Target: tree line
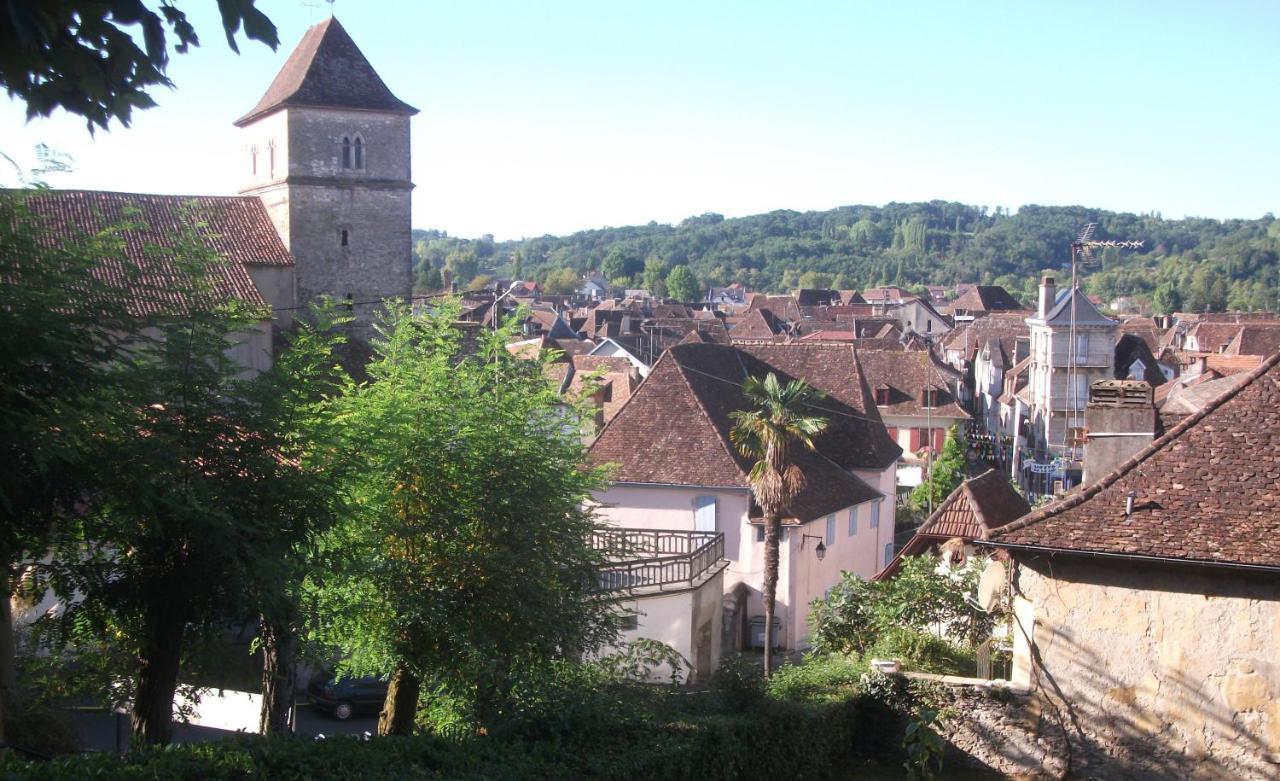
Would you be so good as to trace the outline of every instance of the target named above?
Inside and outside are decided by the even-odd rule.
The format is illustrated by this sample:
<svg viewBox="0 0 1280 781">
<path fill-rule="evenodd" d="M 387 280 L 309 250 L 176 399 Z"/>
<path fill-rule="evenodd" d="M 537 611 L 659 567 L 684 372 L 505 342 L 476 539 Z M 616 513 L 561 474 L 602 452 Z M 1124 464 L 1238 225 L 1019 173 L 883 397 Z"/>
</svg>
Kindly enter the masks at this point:
<svg viewBox="0 0 1280 781">
<path fill-rule="evenodd" d="M 323 304 L 286 330 L 270 370 L 253 374 L 233 354 L 272 314 L 220 295 L 210 280 L 222 260 L 208 249 L 197 212 L 163 250 L 161 267 L 138 269 L 123 253 L 130 225 L 53 242 L 22 191 L 0 196 L 0 574 L 6 595 L 0 633 L 0 726 L 30 699 L 78 693 L 129 706 L 136 742 L 167 743 L 176 693 L 226 664 L 216 653 L 230 627 L 254 626 L 262 652 L 263 732 L 286 731 L 298 661 L 335 665 L 346 674 L 391 676 L 379 732 L 408 733 L 427 698 L 449 700 L 476 728 L 492 728 L 509 713 L 520 683 L 541 670 L 600 648 L 616 635 L 614 608 L 594 594 L 602 555 L 588 544 L 593 521 L 583 502 L 604 476 L 583 466 L 579 409 L 562 401 L 536 361 L 516 359 L 505 348 L 510 328 L 465 337 L 455 326 L 460 305 L 444 298 L 425 316 L 389 304 L 368 334 L 371 356 L 356 378 L 338 360 L 363 331 L 343 309 Z M 56 605 L 29 626 L 14 627 L 10 595 L 31 606 L 53 595 Z"/>
<path fill-rule="evenodd" d="M 581 231 L 564 237 L 544 236 L 501 242 L 488 235 L 477 240 L 453 237 L 438 231 L 414 230 L 416 275 L 420 288 L 436 289 L 445 268 L 463 285 L 494 277 L 533 278 L 565 293 L 585 271 L 597 271 L 614 284 L 666 292 L 669 275 L 678 268 L 687 269 L 698 292 L 735 281 L 761 291 L 782 291 L 802 287 L 856 289 L 868 286 L 975 283 L 1000 285 L 1029 302 L 1042 272 L 1069 270 L 1071 242 L 1088 222 L 1098 222 L 1097 237 L 1145 241 L 1139 252 L 1107 250 L 1082 269 L 1088 291 L 1109 300 L 1130 295 L 1162 312 L 1276 309 L 1280 304 L 1280 224 L 1269 214 L 1259 219 L 1166 219 L 1157 213 L 1137 214 L 1074 206 L 1023 206 L 1015 212 L 952 202 L 933 201 L 800 212 L 784 210 L 729 220 L 715 213 L 691 217 L 676 225 L 659 223 Z"/>
</svg>

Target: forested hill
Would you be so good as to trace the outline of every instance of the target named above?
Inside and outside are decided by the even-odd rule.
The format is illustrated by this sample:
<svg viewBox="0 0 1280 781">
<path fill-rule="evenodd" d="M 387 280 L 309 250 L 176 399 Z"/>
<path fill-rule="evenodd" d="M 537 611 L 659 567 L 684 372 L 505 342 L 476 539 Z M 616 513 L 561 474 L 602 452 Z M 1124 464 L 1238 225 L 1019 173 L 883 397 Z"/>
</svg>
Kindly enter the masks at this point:
<svg viewBox="0 0 1280 781">
<path fill-rule="evenodd" d="M 730 220 L 714 213 L 688 218 L 676 226 L 654 223 L 503 242 L 454 238 L 435 231 L 414 231 L 420 287 L 438 286 L 438 270 L 448 266 L 463 283 L 485 276 L 536 278 L 554 291 L 574 286 L 581 271 L 598 270 L 611 280 L 632 287 L 662 288 L 674 267 L 688 265 L 702 289 L 738 281 L 758 291 L 808 287 L 860 288 L 880 284 L 952 284 L 960 282 L 996 283 L 1029 300 L 1039 273 L 1068 265 L 1070 244 L 1087 222 L 1098 222 L 1098 238 L 1145 240 L 1142 253 L 1108 250 L 1086 272 L 1088 290 L 1106 298 L 1128 295 L 1154 300 L 1157 310 L 1276 309 L 1280 292 L 1280 223 L 1270 215 L 1254 220 L 1164 219 L 1157 214 L 1118 213 L 1083 207 L 1024 206 L 1015 213 L 940 201 L 892 204 L 881 207 L 851 206 L 812 212 L 778 211 Z"/>
</svg>

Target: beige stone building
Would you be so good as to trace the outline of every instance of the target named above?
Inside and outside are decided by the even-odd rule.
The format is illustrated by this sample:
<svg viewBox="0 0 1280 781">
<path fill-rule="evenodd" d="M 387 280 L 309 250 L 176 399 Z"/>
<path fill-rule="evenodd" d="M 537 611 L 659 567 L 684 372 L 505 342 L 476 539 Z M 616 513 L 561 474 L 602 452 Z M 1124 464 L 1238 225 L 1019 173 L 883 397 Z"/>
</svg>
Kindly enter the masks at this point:
<svg viewBox="0 0 1280 781">
<path fill-rule="evenodd" d="M 1072 772 L 1087 778 L 1280 778 L 1280 355 L 1274 355 L 1250 375 L 1104 477 L 1080 491 L 993 532 L 991 542 L 1011 554 L 1015 682 L 1031 686 L 1046 709 L 1070 737 Z"/>
</svg>

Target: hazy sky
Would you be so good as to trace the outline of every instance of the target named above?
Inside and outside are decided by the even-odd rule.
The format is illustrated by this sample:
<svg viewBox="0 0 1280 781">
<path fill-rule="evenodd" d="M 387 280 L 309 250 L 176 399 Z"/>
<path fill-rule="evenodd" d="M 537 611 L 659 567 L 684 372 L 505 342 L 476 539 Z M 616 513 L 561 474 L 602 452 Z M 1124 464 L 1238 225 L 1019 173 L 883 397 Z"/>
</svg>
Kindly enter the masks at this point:
<svg viewBox="0 0 1280 781">
<path fill-rule="evenodd" d="M 413 121 L 414 226 L 510 238 L 609 225 L 674 221 L 709 210 L 734 217 L 779 208 L 823 209 L 845 204 L 946 199 L 981 205 L 1080 204 L 1174 216 L 1255 217 L 1280 209 L 1280 2 L 1007 2 L 660 2 L 348 1 L 337 2 L 337 16 L 397 96 L 422 110 Z M 234 194 L 243 168 L 234 120 L 255 104 L 309 24 L 329 13 L 297 2 L 258 1 L 281 30 L 280 51 L 242 41 L 239 57 L 226 47 L 211 0 L 182 2 L 202 35 L 203 47 L 174 59 L 169 72 L 178 89 L 154 93 L 161 106 L 135 115 L 134 124 L 90 139 L 82 120 L 64 115 L 25 123 L 23 105 L 0 97 L 0 150 L 24 160 L 40 141 L 73 155 L 76 171 L 49 179 L 54 186 L 191 194 Z"/>
</svg>

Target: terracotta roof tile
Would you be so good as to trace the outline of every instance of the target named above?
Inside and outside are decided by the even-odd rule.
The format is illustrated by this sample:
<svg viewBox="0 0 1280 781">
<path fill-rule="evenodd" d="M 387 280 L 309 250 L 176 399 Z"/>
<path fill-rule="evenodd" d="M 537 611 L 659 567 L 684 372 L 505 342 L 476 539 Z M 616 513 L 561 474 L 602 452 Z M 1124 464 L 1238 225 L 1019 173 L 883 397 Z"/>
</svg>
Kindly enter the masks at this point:
<svg viewBox="0 0 1280 781">
<path fill-rule="evenodd" d="M 129 228 L 118 232 L 125 260 L 142 273 L 128 291 L 135 314 L 147 315 L 186 305 L 171 288 L 178 273 L 166 248 L 184 227 L 196 225 L 204 245 L 229 261 L 217 267 L 213 283 L 216 293 L 229 299 L 236 298 L 260 307 L 268 304 L 249 276 L 248 266 L 294 266 L 293 258 L 281 241 L 260 200 L 255 197 L 157 195 L 75 190 L 49 190 L 30 195 L 25 201 L 32 214 L 41 221 L 40 229 L 49 242 L 66 243 L 125 225 Z M 104 259 L 97 271 L 103 281 L 129 287 L 127 270 L 114 259 Z"/>
<path fill-rule="evenodd" d="M 1268 356 L 1280 350 L 1280 323 L 1275 324 L 1247 324 L 1241 327 L 1239 332 L 1227 345 L 1223 351 L 1223 355 L 1238 356 Z"/>
<path fill-rule="evenodd" d="M 887 404 L 876 404 L 880 414 L 925 416 L 930 411 L 923 405 L 925 388 L 933 388 L 937 392 L 932 414 L 941 417 L 968 419 L 969 415 L 961 408 L 950 389 L 962 376 L 952 368 L 939 363 L 926 351 L 895 351 L 858 349 L 857 358 L 874 398 L 877 389 L 889 390 Z"/>
<path fill-rule="evenodd" d="M 979 286 L 970 288 L 950 303 L 953 312 L 957 310 L 964 310 L 972 312 L 1009 311 L 1020 311 L 1024 309 L 1021 303 L 1010 294 L 1001 286 Z"/>
<path fill-rule="evenodd" d="M 1185 561 L 1280 568 L 1280 356 L 1276 354 L 1240 382 L 1100 480 L 992 534 L 996 544 L 1043 549 L 1123 555 Z M 1126 494 L 1136 493 L 1134 513 L 1125 517 Z"/>
</svg>

